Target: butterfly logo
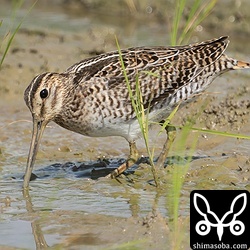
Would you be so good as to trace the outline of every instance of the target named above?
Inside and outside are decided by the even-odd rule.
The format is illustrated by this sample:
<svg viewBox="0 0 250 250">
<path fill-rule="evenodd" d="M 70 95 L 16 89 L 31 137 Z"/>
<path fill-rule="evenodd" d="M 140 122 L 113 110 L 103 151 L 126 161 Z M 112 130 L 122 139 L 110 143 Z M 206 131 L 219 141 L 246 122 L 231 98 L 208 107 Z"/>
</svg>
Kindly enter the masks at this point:
<svg viewBox="0 0 250 250">
<path fill-rule="evenodd" d="M 246 207 L 247 203 L 247 194 L 243 193 L 236 196 L 231 203 L 230 210 L 223 215 L 220 220 L 217 215 L 212 211 L 211 212 L 210 206 L 206 198 L 202 195 L 196 192 L 193 197 L 193 203 L 196 210 L 203 218 L 203 219 L 196 223 L 195 229 L 198 234 L 202 236 L 208 235 L 212 227 L 217 228 L 217 234 L 220 242 L 221 242 L 225 227 L 229 227 L 231 233 L 236 236 L 243 234 L 245 230 L 245 226 L 242 221 L 236 219 L 243 212 Z M 243 200 L 243 204 L 240 209 L 239 206 Z M 231 218 L 230 222 L 224 222 L 230 219 Z M 198 202 L 201 206 L 199 208 Z M 241 201 L 239 200 L 244 199 Z"/>
</svg>

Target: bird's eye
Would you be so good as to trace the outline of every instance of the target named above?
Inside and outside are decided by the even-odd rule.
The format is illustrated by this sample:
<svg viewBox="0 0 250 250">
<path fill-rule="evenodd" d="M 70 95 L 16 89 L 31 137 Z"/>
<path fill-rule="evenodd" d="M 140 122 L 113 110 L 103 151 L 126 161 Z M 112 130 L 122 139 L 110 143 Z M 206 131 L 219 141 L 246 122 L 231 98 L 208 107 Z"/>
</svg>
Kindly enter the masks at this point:
<svg viewBox="0 0 250 250">
<path fill-rule="evenodd" d="M 42 91 L 41 89 L 40 96 L 43 100 L 44 99 L 48 96 L 48 90 L 47 89 L 43 89 Z"/>
</svg>

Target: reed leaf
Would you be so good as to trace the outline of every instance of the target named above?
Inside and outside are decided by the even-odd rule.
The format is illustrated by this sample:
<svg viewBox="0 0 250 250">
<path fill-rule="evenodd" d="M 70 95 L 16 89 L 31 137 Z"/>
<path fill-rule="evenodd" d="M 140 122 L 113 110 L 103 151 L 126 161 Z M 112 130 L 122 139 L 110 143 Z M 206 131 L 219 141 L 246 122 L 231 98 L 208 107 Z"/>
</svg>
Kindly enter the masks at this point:
<svg viewBox="0 0 250 250">
<path fill-rule="evenodd" d="M 196 0 L 192 2 L 191 6 L 192 6 L 190 10 L 188 15 L 187 20 L 183 20 L 185 7 L 187 6 L 186 1 L 187 0 L 177 0 L 175 3 L 175 14 L 173 18 L 173 22 L 171 32 L 171 44 L 173 45 L 177 45 L 188 42 L 192 34 L 195 29 L 211 12 L 215 6 L 218 0 Z"/>
<path fill-rule="evenodd" d="M 38 0 L 34 2 L 28 10 L 26 14 L 21 20 L 19 24 L 15 27 L 13 32 L 11 28 L 10 30 L 6 32 L 5 36 L 2 40 L 1 43 L 0 48 L 2 48 L 4 44 L 4 40 L 7 40 L 6 43 L 5 47 L 3 51 L 2 56 L 0 60 L 0 70 L 2 65 L 13 42 L 14 38 L 24 21 L 27 16 L 33 8 Z M 16 18 L 16 13 L 21 7 L 23 3 L 23 1 L 12 1 L 14 2 L 12 15 L 11 16 L 12 21 L 13 23 Z M 0 27 L 2 27 L 2 25 L 3 21 L 0 22 Z"/>
</svg>

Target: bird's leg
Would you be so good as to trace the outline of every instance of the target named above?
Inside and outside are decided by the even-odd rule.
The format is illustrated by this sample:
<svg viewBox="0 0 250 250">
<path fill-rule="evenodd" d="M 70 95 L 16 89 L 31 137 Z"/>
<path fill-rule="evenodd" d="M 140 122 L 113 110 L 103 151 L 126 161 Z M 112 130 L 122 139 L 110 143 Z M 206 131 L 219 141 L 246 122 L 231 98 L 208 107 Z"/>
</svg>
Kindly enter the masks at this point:
<svg viewBox="0 0 250 250">
<path fill-rule="evenodd" d="M 129 142 L 130 152 L 129 159 L 127 160 L 132 161 L 135 163 L 138 159 L 139 155 L 135 142 L 133 141 L 134 142 Z"/>
<path fill-rule="evenodd" d="M 134 142 L 129 142 L 130 151 L 130 155 L 127 161 L 125 162 L 116 169 L 113 171 L 108 175 L 106 176 L 111 178 L 113 178 L 112 179 L 117 177 L 118 176 L 133 165 L 138 159 L 139 156 L 137 148 L 135 142 L 133 141 Z"/>
<path fill-rule="evenodd" d="M 170 148 L 174 141 L 176 136 L 176 128 L 172 126 L 168 125 L 165 128 L 167 134 L 167 138 L 165 143 L 164 144 L 163 148 L 158 158 L 156 165 L 157 168 L 163 167 L 166 159 L 169 153 Z M 164 121 L 159 124 L 163 125 Z"/>
</svg>

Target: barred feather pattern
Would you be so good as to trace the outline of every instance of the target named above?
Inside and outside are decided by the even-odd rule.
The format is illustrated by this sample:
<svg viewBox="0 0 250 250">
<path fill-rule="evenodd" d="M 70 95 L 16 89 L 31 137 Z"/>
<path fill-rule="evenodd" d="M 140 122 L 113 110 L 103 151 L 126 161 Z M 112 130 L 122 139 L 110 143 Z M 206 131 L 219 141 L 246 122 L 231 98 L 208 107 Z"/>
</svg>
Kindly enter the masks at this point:
<svg viewBox="0 0 250 250">
<path fill-rule="evenodd" d="M 138 136 L 139 129 L 135 113 L 132 106 L 120 57 L 121 55 L 130 87 L 134 95 L 136 91 L 136 79 L 138 79 L 144 107 L 149 110 L 149 119 L 156 122 L 166 118 L 177 104 L 186 102 L 206 89 L 215 77 L 231 69 L 249 67 L 247 63 L 239 65 L 239 61 L 227 57 L 224 52 L 228 45 L 228 37 L 220 37 L 220 38 L 186 46 L 164 47 L 139 47 L 122 50 L 120 55 L 118 51 L 103 54 L 82 61 L 71 66 L 64 73 L 45 73 L 35 78 L 25 92 L 25 100 L 32 113 L 42 116 L 47 119 L 53 120 L 64 128 L 89 136 L 102 136 L 117 135 L 125 137 L 130 142 Z M 53 89 L 53 95 L 40 102 L 38 93 L 44 88 Z M 44 116 L 49 113 L 48 117 Z"/>
</svg>

